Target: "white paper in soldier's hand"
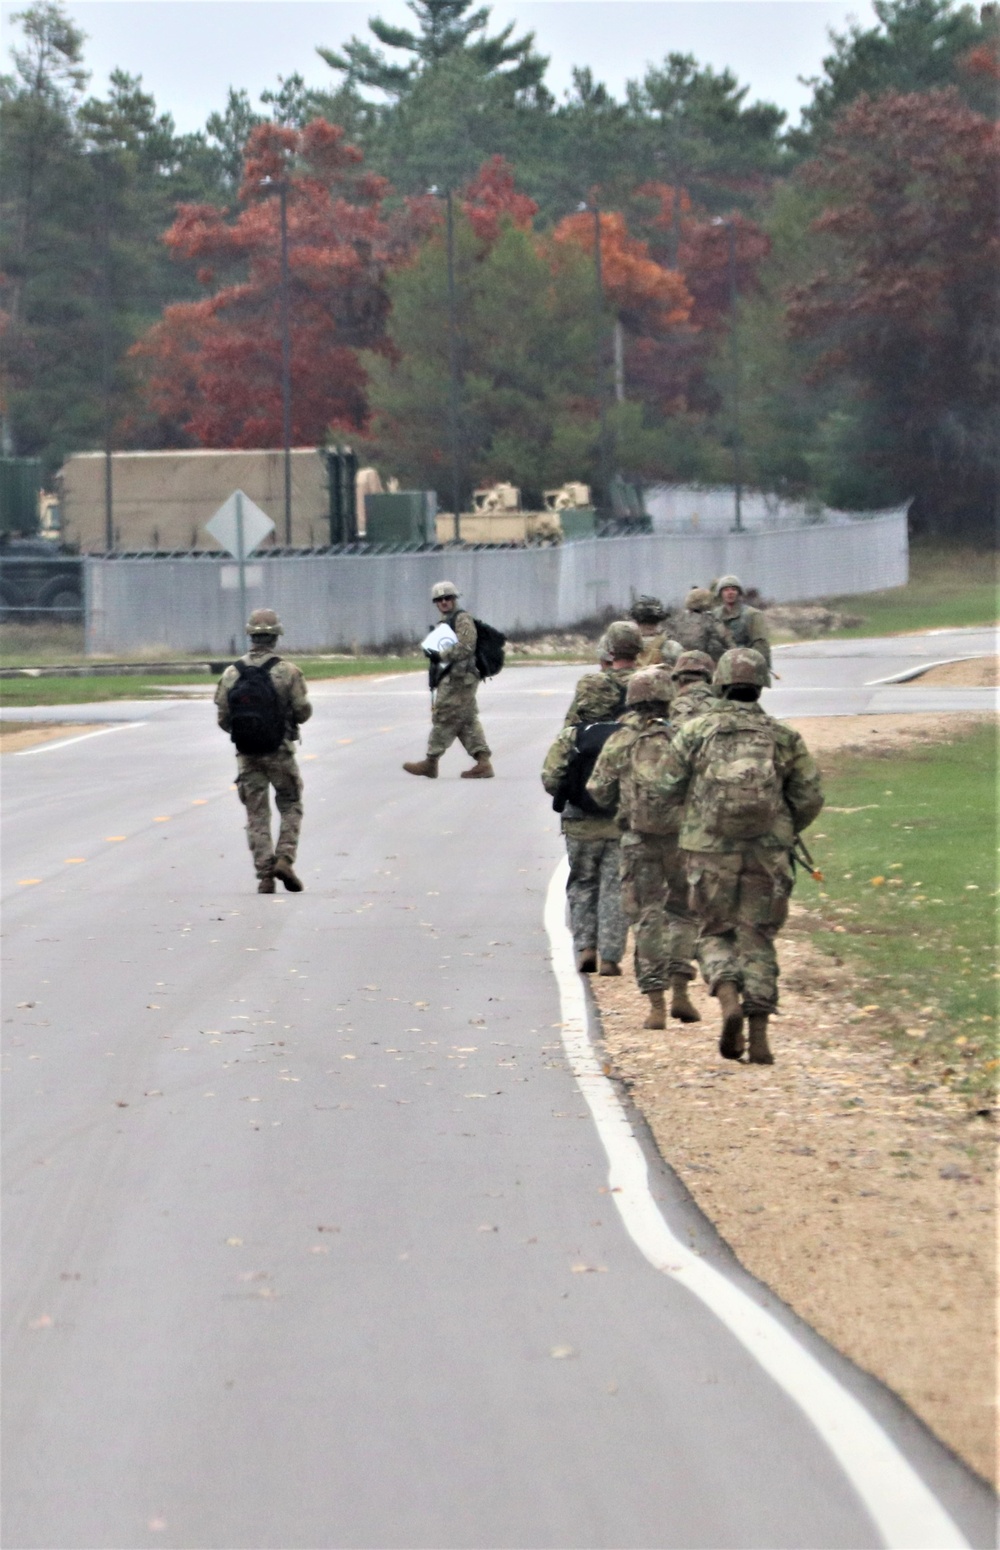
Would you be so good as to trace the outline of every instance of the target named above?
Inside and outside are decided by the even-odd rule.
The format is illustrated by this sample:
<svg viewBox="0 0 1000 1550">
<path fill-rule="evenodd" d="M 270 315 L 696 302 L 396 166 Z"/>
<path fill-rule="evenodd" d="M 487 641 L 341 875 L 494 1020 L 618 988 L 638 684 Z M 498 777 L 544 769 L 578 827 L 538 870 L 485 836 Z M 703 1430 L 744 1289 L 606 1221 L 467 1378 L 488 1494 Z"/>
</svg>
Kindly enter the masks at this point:
<svg viewBox="0 0 1000 1550">
<path fill-rule="evenodd" d="M 451 626 L 446 622 L 441 621 L 426 637 L 421 643 L 423 651 L 428 655 L 433 652 L 440 653 L 458 643 L 458 638 Z"/>
</svg>

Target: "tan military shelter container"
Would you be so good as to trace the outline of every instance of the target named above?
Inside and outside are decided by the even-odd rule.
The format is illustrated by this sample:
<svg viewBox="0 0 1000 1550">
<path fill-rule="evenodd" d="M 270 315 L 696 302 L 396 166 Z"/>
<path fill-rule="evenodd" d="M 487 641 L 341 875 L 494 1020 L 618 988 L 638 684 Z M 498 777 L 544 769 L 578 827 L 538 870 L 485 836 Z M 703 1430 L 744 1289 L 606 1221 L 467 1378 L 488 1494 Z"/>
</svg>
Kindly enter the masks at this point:
<svg viewBox="0 0 1000 1550">
<path fill-rule="evenodd" d="M 280 450 L 198 450 L 113 453 L 112 463 L 115 548 L 125 551 L 211 549 L 220 547 L 203 529 L 224 501 L 239 488 L 274 521 L 275 533 L 268 543 L 284 544 L 284 453 Z M 63 541 L 79 546 L 83 553 L 105 551 L 105 460 L 102 452 L 72 454 L 58 475 Z M 317 448 L 298 448 L 291 450 L 292 544 L 297 547 L 321 546 L 330 542 L 329 505 L 326 466 Z"/>
</svg>

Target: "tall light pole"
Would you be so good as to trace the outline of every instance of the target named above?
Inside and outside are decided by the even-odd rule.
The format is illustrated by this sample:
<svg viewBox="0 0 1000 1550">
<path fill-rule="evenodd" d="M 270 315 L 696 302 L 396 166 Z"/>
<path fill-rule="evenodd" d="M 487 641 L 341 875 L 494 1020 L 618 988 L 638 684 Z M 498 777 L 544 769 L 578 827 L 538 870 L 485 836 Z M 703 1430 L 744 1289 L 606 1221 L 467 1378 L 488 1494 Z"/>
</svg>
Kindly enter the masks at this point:
<svg viewBox="0 0 1000 1550">
<path fill-rule="evenodd" d="M 595 321 L 595 375 L 598 405 L 599 426 L 598 461 L 601 496 L 606 505 L 610 504 L 610 478 L 608 466 L 608 446 L 605 365 L 604 310 L 604 296 L 601 245 L 600 208 L 595 194 L 592 204 L 582 203 L 577 207 L 580 213 L 591 210 L 594 218 Z"/>
<path fill-rule="evenodd" d="M 459 389 L 457 316 L 455 266 L 453 194 L 450 184 L 446 190 L 446 227 L 449 379 L 449 408 L 448 412 L 451 459 L 452 503 L 454 517 L 454 537 L 456 542 L 460 540 L 460 496 Z"/>
<path fill-rule="evenodd" d="M 741 508 L 743 476 L 743 453 L 740 392 L 741 388 L 741 367 L 736 313 L 737 299 L 735 229 L 733 220 L 719 217 L 713 221 L 713 225 L 725 227 L 727 232 L 728 254 L 728 279 L 730 306 L 730 337 L 731 353 L 732 393 L 731 414 L 734 461 L 734 473 L 735 531 L 743 531 Z"/>
<path fill-rule="evenodd" d="M 287 207 L 288 185 L 287 179 L 276 180 L 269 176 L 259 180 L 262 187 L 277 189 L 279 200 L 280 230 L 280 276 L 279 297 L 281 340 L 282 429 L 284 461 L 284 533 L 286 546 L 290 547 L 292 542 L 291 489 L 291 352 Z"/>
</svg>

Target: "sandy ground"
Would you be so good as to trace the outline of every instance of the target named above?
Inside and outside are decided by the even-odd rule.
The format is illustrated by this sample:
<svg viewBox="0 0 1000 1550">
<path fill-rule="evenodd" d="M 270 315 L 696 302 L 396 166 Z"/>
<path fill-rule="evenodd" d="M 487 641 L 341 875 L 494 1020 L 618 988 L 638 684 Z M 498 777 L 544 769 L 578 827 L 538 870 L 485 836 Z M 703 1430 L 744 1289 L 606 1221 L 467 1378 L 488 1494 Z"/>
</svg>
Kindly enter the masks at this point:
<svg viewBox="0 0 1000 1550">
<path fill-rule="evenodd" d="M 789 718 L 787 724 L 801 733 L 811 752 L 817 755 L 839 751 L 855 754 L 868 752 L 882 754 L 888 750 L 936 742 L 965 734 L 982 721 L 992 719 L 988 712 L 963 714 L 920 713 L 863 715 L 850 717 L 823 717 Z"/>
<path fill-rule="evenodd" d="M 38 723 L 23 727 L 13 722 L 0 722 L 0 754 L 19 751 L 47 741 L 77 736 L 94 731 L 94 724 Z"/>
<path fill-rule="evenodd" d="M 659 1149 L 744 1264 L 840 1350 L 885 1382 L 952 1448 L 986 1479 L 997 1480 L 997 1376 L 995 1120 L 930 1082 L 868 1024 L 877 1008 L 862 1006 L 847 969 L 812 947 L 808 937 L 808 899 L 802 898 L 781 941 L 782 1009 L 771 1028 L 774 1067 L 749 1067 L 717 1055 L 718 1007 L 699 983 L 691 992 L 704 1017 L 700 1025 L 673 1023 L 662 1033 L 641 1028 L 648 1006 L 628 966 L 622 978 L 589 980 L 600 1014 L 606 1059 L 649 1123 Z M 916 715 L 804 719 L 796 725 L 820 752 L 936 740 L 967 728 L 972 718 Z M 906 1029 L 918 1051 L 921 1028 Z"/>
<path fill-rule="evenodd" d="M 998 674 L 1000 659 L 995 655 L 948 663 L 930 669 L 919 677 L 908 682 L 918 686 L 996 687 L 1000 681 Z"/>
</svg>

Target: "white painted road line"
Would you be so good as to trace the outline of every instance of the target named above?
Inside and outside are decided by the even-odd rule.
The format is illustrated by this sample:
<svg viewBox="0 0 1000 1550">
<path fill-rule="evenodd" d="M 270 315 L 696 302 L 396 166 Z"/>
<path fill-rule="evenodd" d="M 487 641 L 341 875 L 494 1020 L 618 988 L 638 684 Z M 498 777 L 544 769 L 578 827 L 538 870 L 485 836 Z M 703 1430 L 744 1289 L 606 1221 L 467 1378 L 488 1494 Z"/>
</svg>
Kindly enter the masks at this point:
<svg viewBox="0 0 1000 1550">
<path fill-rule="evenodd" d="M 887 1550 L 958 1550 L 969 1545 L 957 1526 L 877 1421 L 778 1320 L 718 1271 L 703 1262 L 673 1234 L 651 1195 L 645 1158 L 614 1087 L 603 1074 L 589 1036 L 587 1002 L 580 976 L 576 972 L 571 934 L 565 922 L 565 892 L 569 862 L 562 861 L 550 879 L 545 908 L 545 926 L 560 997 L 563 1047 L 609 1160 L 608 1185 L 628 1233 L 655 1269 L 674 1278 L 707 1306 L 805 1415 L 833 1454 L 878 1527 Z"/>
<path fill-rule="evenodd" d="M 932 668 L 959 662 L 982 660 L 982 654 L 966 654 L 966 655 L 931 661 L 904 670 L 888 677 L 867 681 L 863 687 L 870 687 L 908 682 L 921 676 Z"/>
<path fill-rule="evenodd" d="M 34 747 L 16 752 L 15 757 L 30 756 L 76 745 L 91 738 L 146 725 L 146 721 L 122 723 L 81 734 L 78 736 L 40 744 Z M 27 721 L 22 724 L 29 730 L 32 723 Z"/>
</svg>

